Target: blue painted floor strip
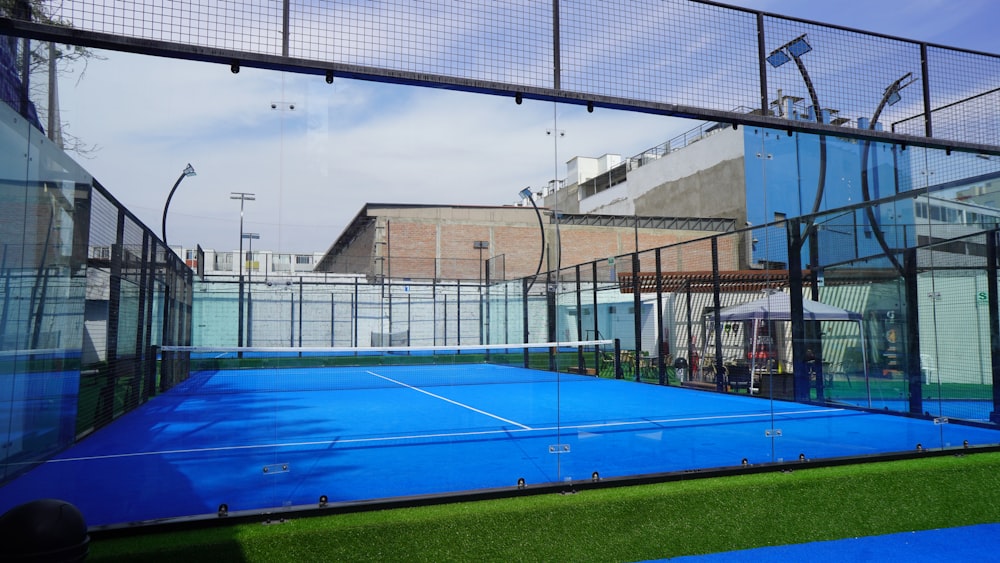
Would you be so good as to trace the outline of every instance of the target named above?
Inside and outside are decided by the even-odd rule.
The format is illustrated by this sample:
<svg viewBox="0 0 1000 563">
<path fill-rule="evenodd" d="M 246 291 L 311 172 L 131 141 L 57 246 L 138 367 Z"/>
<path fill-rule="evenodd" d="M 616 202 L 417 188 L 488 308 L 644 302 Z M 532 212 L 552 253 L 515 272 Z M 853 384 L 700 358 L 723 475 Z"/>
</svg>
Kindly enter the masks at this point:
<svg viewBox="0 0 1000 563">
<path fill-rule="evenodd" d="M 658 560 L 673 563 L 742 563 L 751 561 L 761 563 L 785 563 L 791 561 L 807 561 L 811 563 L 874 562 L 938 563 L 943 561 L 962 562 L 999 562 L 1000 556 L 1000 523 L 912 532 L 800 544 L 776 546 L 696 556 L 686 556 Z"/>
</svg>

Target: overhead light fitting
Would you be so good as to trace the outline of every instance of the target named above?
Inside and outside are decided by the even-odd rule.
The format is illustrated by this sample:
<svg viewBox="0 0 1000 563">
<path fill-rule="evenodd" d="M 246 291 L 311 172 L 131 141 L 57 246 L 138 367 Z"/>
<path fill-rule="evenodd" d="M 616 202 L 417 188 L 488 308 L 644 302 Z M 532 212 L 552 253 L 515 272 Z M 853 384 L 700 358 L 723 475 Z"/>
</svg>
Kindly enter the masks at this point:
<svg viewBox="0 0 1000 563">
<path fill-rule="evenodd" d="M 806 40 L 806 35 L 803 34 L 774 50 L 766 58 L 769 64 L 776 68 L 781 66 L 794 58 L 798 58 L 812 50 L 812 48 Z"/>
<path fill-rule="evenodd" d="M 813 49 L 811 47 L 805 39 L 806 35 L 803 34 L 785 46 L 792 57 L 800 57 Z"/>
<path fill-rule="evenodd" d="M 781 66 L 792 59 L 783 51 L 779 50 L 774 50 L 766 59 L 772 66 L 776 68 Z"/>
<path fill-rule="evenodd" d="M 886 89 L 886 105 L 891 106 L 899 102 L 901 99 L 900 91 L 917 80 L 912 78 L 912 73 L 908 73 L 895 81 L 888 87 Z"/>
</svg>

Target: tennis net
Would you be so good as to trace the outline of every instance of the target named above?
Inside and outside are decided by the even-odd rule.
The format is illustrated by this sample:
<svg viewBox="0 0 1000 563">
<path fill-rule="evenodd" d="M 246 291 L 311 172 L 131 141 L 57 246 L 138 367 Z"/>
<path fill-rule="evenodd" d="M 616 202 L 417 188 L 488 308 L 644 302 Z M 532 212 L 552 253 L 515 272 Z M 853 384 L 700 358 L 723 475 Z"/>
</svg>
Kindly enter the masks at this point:
<svg viewBox="0 0 1000 563">
<path fill-rule="evenodd" d="M 560 376 L 596 374 L 599 363 L 613 362 L 616 351 L 612 339 L 552 343 L 445 346 L 298 348 L 270 347 L 210 347 L 166 346 L 161 349 L 161 389 L 173 388 L 172 392 L 197 394 L 238 393 L 464 385 L 557 381 Z"/>
</svg>

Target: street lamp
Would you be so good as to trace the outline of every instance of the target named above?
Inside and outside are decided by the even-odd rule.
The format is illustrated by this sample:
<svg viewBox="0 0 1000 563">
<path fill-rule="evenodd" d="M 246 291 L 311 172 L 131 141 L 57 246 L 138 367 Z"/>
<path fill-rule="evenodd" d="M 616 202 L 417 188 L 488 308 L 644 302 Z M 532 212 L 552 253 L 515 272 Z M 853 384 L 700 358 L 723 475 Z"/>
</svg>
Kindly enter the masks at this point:
<svg viewBox="0 0 1000 563">
<path fill-rule="evenodd" d="M 244 209 L 245 201 L 251 201 L 255 200 L 255 194 L 244 192 L 231 192 L 231 199 L 237 199 L 241 201 L 240 208 L 240 246 L 239 253 L 240 257 L 239 278 L 239 293 L 238 302 L 239 306 L 238 317 L 238 346 L 243 347 L 244 322 L 243 277 L 243 242 L 244 234 L 243 229 Z"/>
<path fill-rule="evenodd" d="M 192 166 L 189 162 L 174 184 L 169 194 L 164 207 L 162 219 L 161 233 L 164 245 L 167 245 L 166 228 L 166 222 L 168 209 L 174 193 L 184 178 L 188 176 L 193 176 L 197 174 Z"/>
</svg>

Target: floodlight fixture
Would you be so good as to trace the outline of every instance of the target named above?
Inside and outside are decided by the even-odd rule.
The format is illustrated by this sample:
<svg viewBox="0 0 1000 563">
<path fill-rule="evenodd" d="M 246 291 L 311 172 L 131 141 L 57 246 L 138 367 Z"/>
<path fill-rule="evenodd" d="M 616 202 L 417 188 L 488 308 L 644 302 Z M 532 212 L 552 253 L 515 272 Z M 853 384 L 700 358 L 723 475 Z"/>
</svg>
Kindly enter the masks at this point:
<svg viewBox="0 0 1000 563">
<path fill-rule="evenodd" d="M 793 59 L 797 59 L 813 49 L 806 40 L 806 34 L 802 34 L 789 42 L 773 50 L 765 59 L 775 68 L 779 67 Z"/>
<path fill-rule="evenodd" d="M 806 34 L 802 34 L 772 51 L 766 59 L 771 65 L 776 67 L 786 63 L 790 60 L 794 61 L 809 94 L 809 99 L 812 105 L 812 112 L 817 122 L 825 123 L 825 113 L 822 108 L 815 88 L 801 57 L 812 50 L 811 46 L 806 40 Z M 827 155 L 826 136 L 821 134 L 819 138 L 819 157 L 816 192 L 811 214 L 815 214 L 819 211 L 824 197 L 826 178 Z M 803 243 L 813 229 L 813 220 L 810 216 L 807 220 L 805 235 L 800 239 Z M 789 128 L 788 135 L 793 134 Z"/>
<path fill-rule="evenodd" d="M 784 51 L 780 50 L 775 50 L 766 58 L 767 62 L 776 68 L 781 66 L 791 60 L 791 57 L 787 55 Z"/>
<path fill-rule="evenodd" d="M 916 81 L 916 79 L 912 78 L 912 73 L 908 73 L 897 80 L 887 87 L 884 95 L 886 99 L 886 105 L 891 106 L 899 102 L 901 99 L 900 91 L 909 85 Z"/>
<path fill-rule="evenodd" d="M 195 171 L 192 165 L 189 162 L 176 181 L 168 195 L 164 208 L 162 219 L 161 232 L 162 238 L 165 245 L 167 244 L 166 229 L 166 219 L 169 206 L 174 193 L 184 178 L 190 176 L 196 175 Z"/>
<path fill-rule="evenodd" d="M 805 39 L 806 35 L 804 33 L 786 45 L 788 51 L 792 57 L 800 57 L 813 49 Z"/>
</svg>

